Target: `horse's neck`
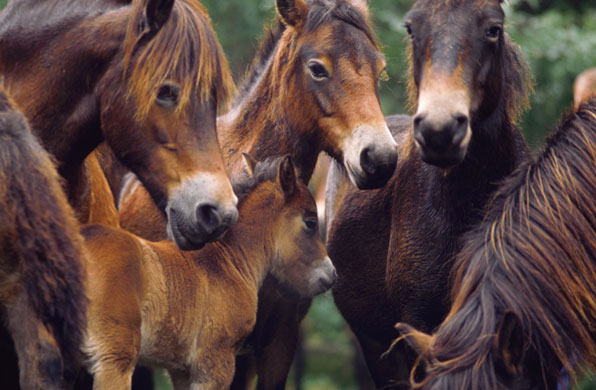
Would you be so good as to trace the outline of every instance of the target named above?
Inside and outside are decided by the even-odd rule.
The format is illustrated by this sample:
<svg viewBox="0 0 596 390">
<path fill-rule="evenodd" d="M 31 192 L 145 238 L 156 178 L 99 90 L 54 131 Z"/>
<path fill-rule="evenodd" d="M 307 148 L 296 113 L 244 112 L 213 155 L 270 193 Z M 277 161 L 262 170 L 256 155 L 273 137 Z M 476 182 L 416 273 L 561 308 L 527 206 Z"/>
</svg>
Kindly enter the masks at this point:
<svg viewBox="0 0 596 390">
<path fill-rule="evenodd" d="M 228 273 L 233 276 L 244 280 L 258 291 L 270 269 L 274 257 L 272 245 L 272 232 L 267 227 L 269 223 L 265 220 L 269 213 L 263 211 L 253 220 L 247 220 L 247 218 L 241 218 L 220 241 L 209 244 L 211 249 L 216 253 L 218 258 L 217 262 L 227 269 Z M 243 213 L 243 216 L 250 218 L 249 213 Z"/>
<path fill-rule="evenodd" d="M 472 129 L 473 137 L 464 161 L 457 166 L 445 171 L 436 168 L 432 168 L 438 180 L 433 181 L 434 185 L 441 186 L 440 190 L 451 205 L 460 205 L 469 211 L 477 211 L 484 208 L 485 203 L 501 181 L 510 174 L 523 161 L 530 157 L 530 153 L 520 132 L 514 125 L 504 120 L 488 120 L 477 124 Z"/>
<path fill-rule="evenodd" d="M 319 154 L 322 149 L 315 136 L 317 131 L 313 131 L 315 124 L 308 121 L 297 122 L 289 112 L 287 104 L 291 104 L 292 97 L 285 96 L 278 83 L 273 82 L 274 73 L 270 64 L 250 93 L 233 110 L 218 119 L 218 131 L 225 161 L 227 161 L 229 171 L 233 177 L 239 172 L 241 164 L 241 153 L 247 153 L 257 161 L 261 161 L 267 158 L 290 154 L 293 158 L 301 179 L 306 183 L 310 180 Z M 293 110 L 300 110 L 300 107 L 294 107 Z"/>
</svg>

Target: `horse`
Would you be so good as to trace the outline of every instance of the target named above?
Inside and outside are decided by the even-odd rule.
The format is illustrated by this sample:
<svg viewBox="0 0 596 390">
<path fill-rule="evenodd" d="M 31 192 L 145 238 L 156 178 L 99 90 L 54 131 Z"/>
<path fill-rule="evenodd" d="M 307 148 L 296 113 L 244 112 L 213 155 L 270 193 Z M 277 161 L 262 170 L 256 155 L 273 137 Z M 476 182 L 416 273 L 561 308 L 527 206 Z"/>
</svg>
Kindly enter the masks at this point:
<svg viewBox="0 0 596 390">
<path fill-rule="evenodd" d="M 432 336 L 415 330 L 407 324 L 398 324 L 398 328 L 426 362 L 427 377 L 414 387 L 429 389 L 555 389 L 562 366 L 570 373 L 576 373 L 578 367 L 596 369 L 596 338 L 593 333 L 596 322 L 596 288 L 593 283 L 596 273 L 596 201 L 593 195 L 596 190 L 596 98 L 592 98 L 566 117 L 536 161 L 521 167 L 505 181 L 491 202 L 484 220 L 466 236 L 463 250 L 457 255 L 453 271 L 452 306 L 446 319 Z"/>
<path fill-rule="evenodd" d="M 79 355 L 79 349 L 85 327 L 85 310 L 86 306 L 84 269 L 82 263 L 82 240 L 74 214 L 68 203 L 52 160 L 33 135 L 26 120 L 4 90 L 0 87 L 0 304 L 5 325 L 13 341 L 18 359 L 20 388 L 25 390 L 32 389 L 63 389 L 66 384 L 74 379 L 74 368 Z M 1 383 L 9 388 L 17 388 L 19 383 L 9 383 L 4 377 Z"/>
<path fill-rule="evenodd" d="M 527 105 L 532 85 L 530 72 L 517 47 L 503 30 L 504 14 L 499 0 L 458 0 L 444 1 L 417 0 L 406 16 L 405 26 L 409 34 L 409 59 L 410 63 L 409 94 L 414 116 L 393 116 L 386 119 L 398 144 L 399 162 L 394 175 L 384 188 L 371 191 L 359 191 L 350 186 L 342 168 L 333 163 L 328 176 L 326 216 L 328 229 L 327 248 L 338 273 L 338 281 L 332 291 L 336 305 L 357 337 L 376 386 L 380 388 L 409 388 L 409 375 L 416 355 L 403 344 L 384 354 L 397 335 L 394 323 L 407 322 L 427 333 L 441 323 L 449 308 L 449 272 L 453 258 L 462 244 L 462 235 L 480 221 L 489 198 L 500 182 L 524 161 L 531 159 L 529 150 L 516 126 L 516 120 Z"/>
<path fill-rule="evenodd" d="M 367 0 L 310 1 L 307 6 L 305 0 L 276 0 L 278 23 L 267 31 L 230 111 L 218 118 L 218 135 L 225 161 L 232 179 L 241 171 L 241 153 L 246 152 L 258 160 L 291 153 L 297 167 L 300 179 L 306 184 L 310 179 L 319 154 L 322 150 L 346 167 L 350 181 L 360 188 L 369 189 L 384 185 L 394 171 L 397 159 L 396 145 L 388 129 L 379 104 L 377 85 L 385 66 L 385 60 L 375 39 L 368 17 Z M 260 294 L 258 320 L 248 349 L 257 352 L 243 355 L 237 362 L 257 368 L 260 388 L 283 388 L 293 359 L 300 321 L 304 316 L 310 304 L 309 300 L 297 300 L 278 288 L 274 280 L 267 280 Z M 120 221 L 124 228 L 147 239 L 164 239 L 163 217 L 157 212 L 140 185 L 130 184 L 124 189 L 131 194 L 120 204 Z M 252 371 L 234 383 L 234 388 L 248 388 L 254 376 Z M 237 368 L 238 374 L 250 368 Z"/>
<path fill-rule="evenodd" d="M 217 106 L 231 95 L 233 84 L 228 66 L 204 8 L 194 0 L 168 0 L 96 1 L 80 0 L 60 1 L 12 0 L 0 16 L 0 72 L 8 92 L 20 106 L 44 146 L 56 159 L 60 175 L 66 179 L 68 198 L 77 212 L 89 202 L 84 160 L 104 139 L 118 159 L 139 177 L 162 213 L 167 214 L 169 235 L 182 249 L 200 248 L 205 242 L 219 238 L 237 218 L 236 200 L 226 173 L 216 137 L 215 124 Z"/>
<path fill-rule="evenodd" d="M 298 296 L 312 297 L 329 289 L 335 278 L 335 271 L 319 236 L 315 201 L 306 186 L 298 180 L 291 157 L 287 156 L 254 164 L 250 159 L 246 167 L 252 174 L 244 176 L 235 187 L 239 200 L 240 217 L 237 224 L 219 241 L 192 252 L 181 252 L 171 241 L 149 242 L 123 230 L 101 225 L 86 226 L 82 230 L 88 252 L 89 303 L 87 336 L 83 348 L 88 357 L 87 364 L 94 377 L 94 389 L 130 388 L 132 371 L 137 362 L 165 367 L 170 374 L 175 389 L 199 388 L 216 390 L 228 388 L 233 380 L 235 355 L 256 322 L 258 291 L 267 276 L 273 277 L 290 292 Z"/>
<path fill-rule="evenodd" d="M 596 95 L 596 68 L 592 68 L 586 70 L 577 76 L 574 82 L 573 88 L 574 102 L 574 107 L 577 109 L 584 102 L 588 100 L 592 96 Z"/>
</svg>

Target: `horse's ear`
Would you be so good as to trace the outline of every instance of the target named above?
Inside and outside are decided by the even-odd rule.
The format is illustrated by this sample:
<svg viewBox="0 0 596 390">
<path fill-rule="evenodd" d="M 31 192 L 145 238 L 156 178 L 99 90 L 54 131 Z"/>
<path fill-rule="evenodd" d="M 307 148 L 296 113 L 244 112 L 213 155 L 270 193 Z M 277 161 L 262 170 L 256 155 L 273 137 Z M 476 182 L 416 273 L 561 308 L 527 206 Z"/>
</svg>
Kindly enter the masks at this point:
<svg viewBox="0 0 596 390">
<path fill-rule="evenodd" d="M 416 354 L 424 358 L 425 354 L 429 351 L 433 340 L 432 336 L 423 332 L 419 331 L 415 329 L 411 326 L 405 323 L 398 323 L 395 327 L 402 336 L 396 341 L 405 340 L 410 347 L 416 352 Z"/>
<path fill-rule="evenodd" d="M 368 10 L 369 1 L 367 0 L 351 0 L 351 4 L 367 18 L 369 17 L 369 8 Z"/>
<path fill-rule="evenodd" d="M 244 171 L 246 171 L 251 177 L 254 176 L 254 170 L 257 163 L 249 154 L 243 152 L 242 155 L 242 163 Z"/>
<path fill-rule="evenodd" d="M 295 28 L 299 28 L 303 26 L 306 20 L 308 13 L 308 7 L 305 0 L 276 0 L 276 5 L 277 11 L 282 21 L 287 25 L 291 26 Z"/>
<path fill-rule="evenodd" d="M 493 347 L 494 354 L 497 361 L 505 370 L 507 374 L 514 377 L 518 376 L 521 372 L 522 363 L 526 346 L 523 328 L 520 319 L 515 313 L 507 310 L 497 332 Z"/>
<path fill-rule="evenodd" d="M 167 21 L 169 19 L 175 0 L 145 0 L 145 11 L 142 19 L 140 28 L 141 28 L 146 32 L 153 34 L 157 33 Z"/>
<path fill-rule="evenodd" d="M 296 191 L 297 185 L 297 178 L 293 161 L 290 155 L 286 155 L 281 161 L 278 168 L 278 181 L 284 193 L 287 197 L 291 196 Z"/>
</svg>

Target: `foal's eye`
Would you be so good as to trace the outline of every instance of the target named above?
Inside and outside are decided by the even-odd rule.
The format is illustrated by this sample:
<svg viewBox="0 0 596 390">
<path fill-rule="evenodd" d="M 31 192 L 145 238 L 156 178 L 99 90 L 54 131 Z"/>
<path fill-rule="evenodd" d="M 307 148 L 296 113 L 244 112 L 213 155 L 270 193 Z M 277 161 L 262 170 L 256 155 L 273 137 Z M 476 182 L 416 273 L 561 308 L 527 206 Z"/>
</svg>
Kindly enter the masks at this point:
<svg viewBox="0 0 596 390">
<path fill-rule="evenodd" d="M 410 38 L 413 38 L 414 37 L 412 29 L 410 24 L 407 22 L 405 25 L 406 30 L 408 35 L 409 35 Z"/>
<path fill-rule="evenodd" d="M 486 39 L 491 42 L 494 42 L 498 40 L 500 36 L 501 31 L 501 27 L 499 26 L 493 26 L 489 28 L 485 31 L 485 33 Z"/>
<path fill-rule="evenodd" d="M 158 92 L 156 101 L 161 105 L 167 107 L 174 107 L 178 104 L 180 88 L 174 84 L 168 83 L 161 86 Z"/>
<path fill-rule="evenodd" d="M 329 74 L 327 70 L 323 64 L 318 61 L 313 60 L 308 63 L 308 67 L 310 71 L 311 75 L 315 80 L 320 81 L 329 77 Z"/>
<path fill-rule="evenodd" d="M 306 229 L 312 232 L 316 231 L 318 224 L 317 220 L 315 219 L 310 218 L 304 220 L 304 223 L 306 227 Z"/>
</svg>

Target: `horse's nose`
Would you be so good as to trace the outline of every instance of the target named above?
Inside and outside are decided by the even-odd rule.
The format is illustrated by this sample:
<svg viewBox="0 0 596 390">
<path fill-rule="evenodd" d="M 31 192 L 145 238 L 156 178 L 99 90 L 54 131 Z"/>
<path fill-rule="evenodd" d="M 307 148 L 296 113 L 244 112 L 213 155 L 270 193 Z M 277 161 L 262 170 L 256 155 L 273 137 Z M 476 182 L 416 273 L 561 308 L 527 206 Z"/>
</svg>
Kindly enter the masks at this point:
<svg viewBox="0 0 596 390">
<path fill-rule="evenodd" d="M 195 209 L 195 213 L 196 223 L 201 226 L 207 235 L 211 235 L 219 231 L 223 231 L 232 225 L 237 221 L 238 215 L 237 209 L 235 207 L 225 208 L 209 202 L 198 203 Z"/>
<path fill-rule="evenodd" d="M 322 280 L 323 285 L 325 290 L 327 290 L 331 288 L 334 285 L 338 278 L 336 270 L 334 269 L 332 272 L 332 273 Z"/>
<path fill-rule="evenodd" d="M 376 145 L 370 145 L 363 148 L 360 153 L 360 165 L 366 176 L 367 188 L 378 188 L 383 186 L 392 175 L 395 169 L 397 162 L 397 150 L 393 147 L 380 147 Z"/>
<path fill-rule="evenodd" d="M 466 140 L 469 130 L 469 120 L 467 115 L 459 113 L 444 117 L 439 117 L 423 114 L 416 115 L 414 119 L 414 137 L 417 142 L 425 162 L 444 167 L 458 164 L 463 158 L 467 144 Z"/>
<path fill-rule="evenodd" d="M 417 115 L 414 119 L 414 125 L 415 139 L 421 144 L 436 151 L 454 146 L 459 146 L 463 140 L 466 134 L 468 126 L 468 116 L 461 114 L 456 114 L 445 120 L 437 120 L 425 115 Z"/>
</svg>

